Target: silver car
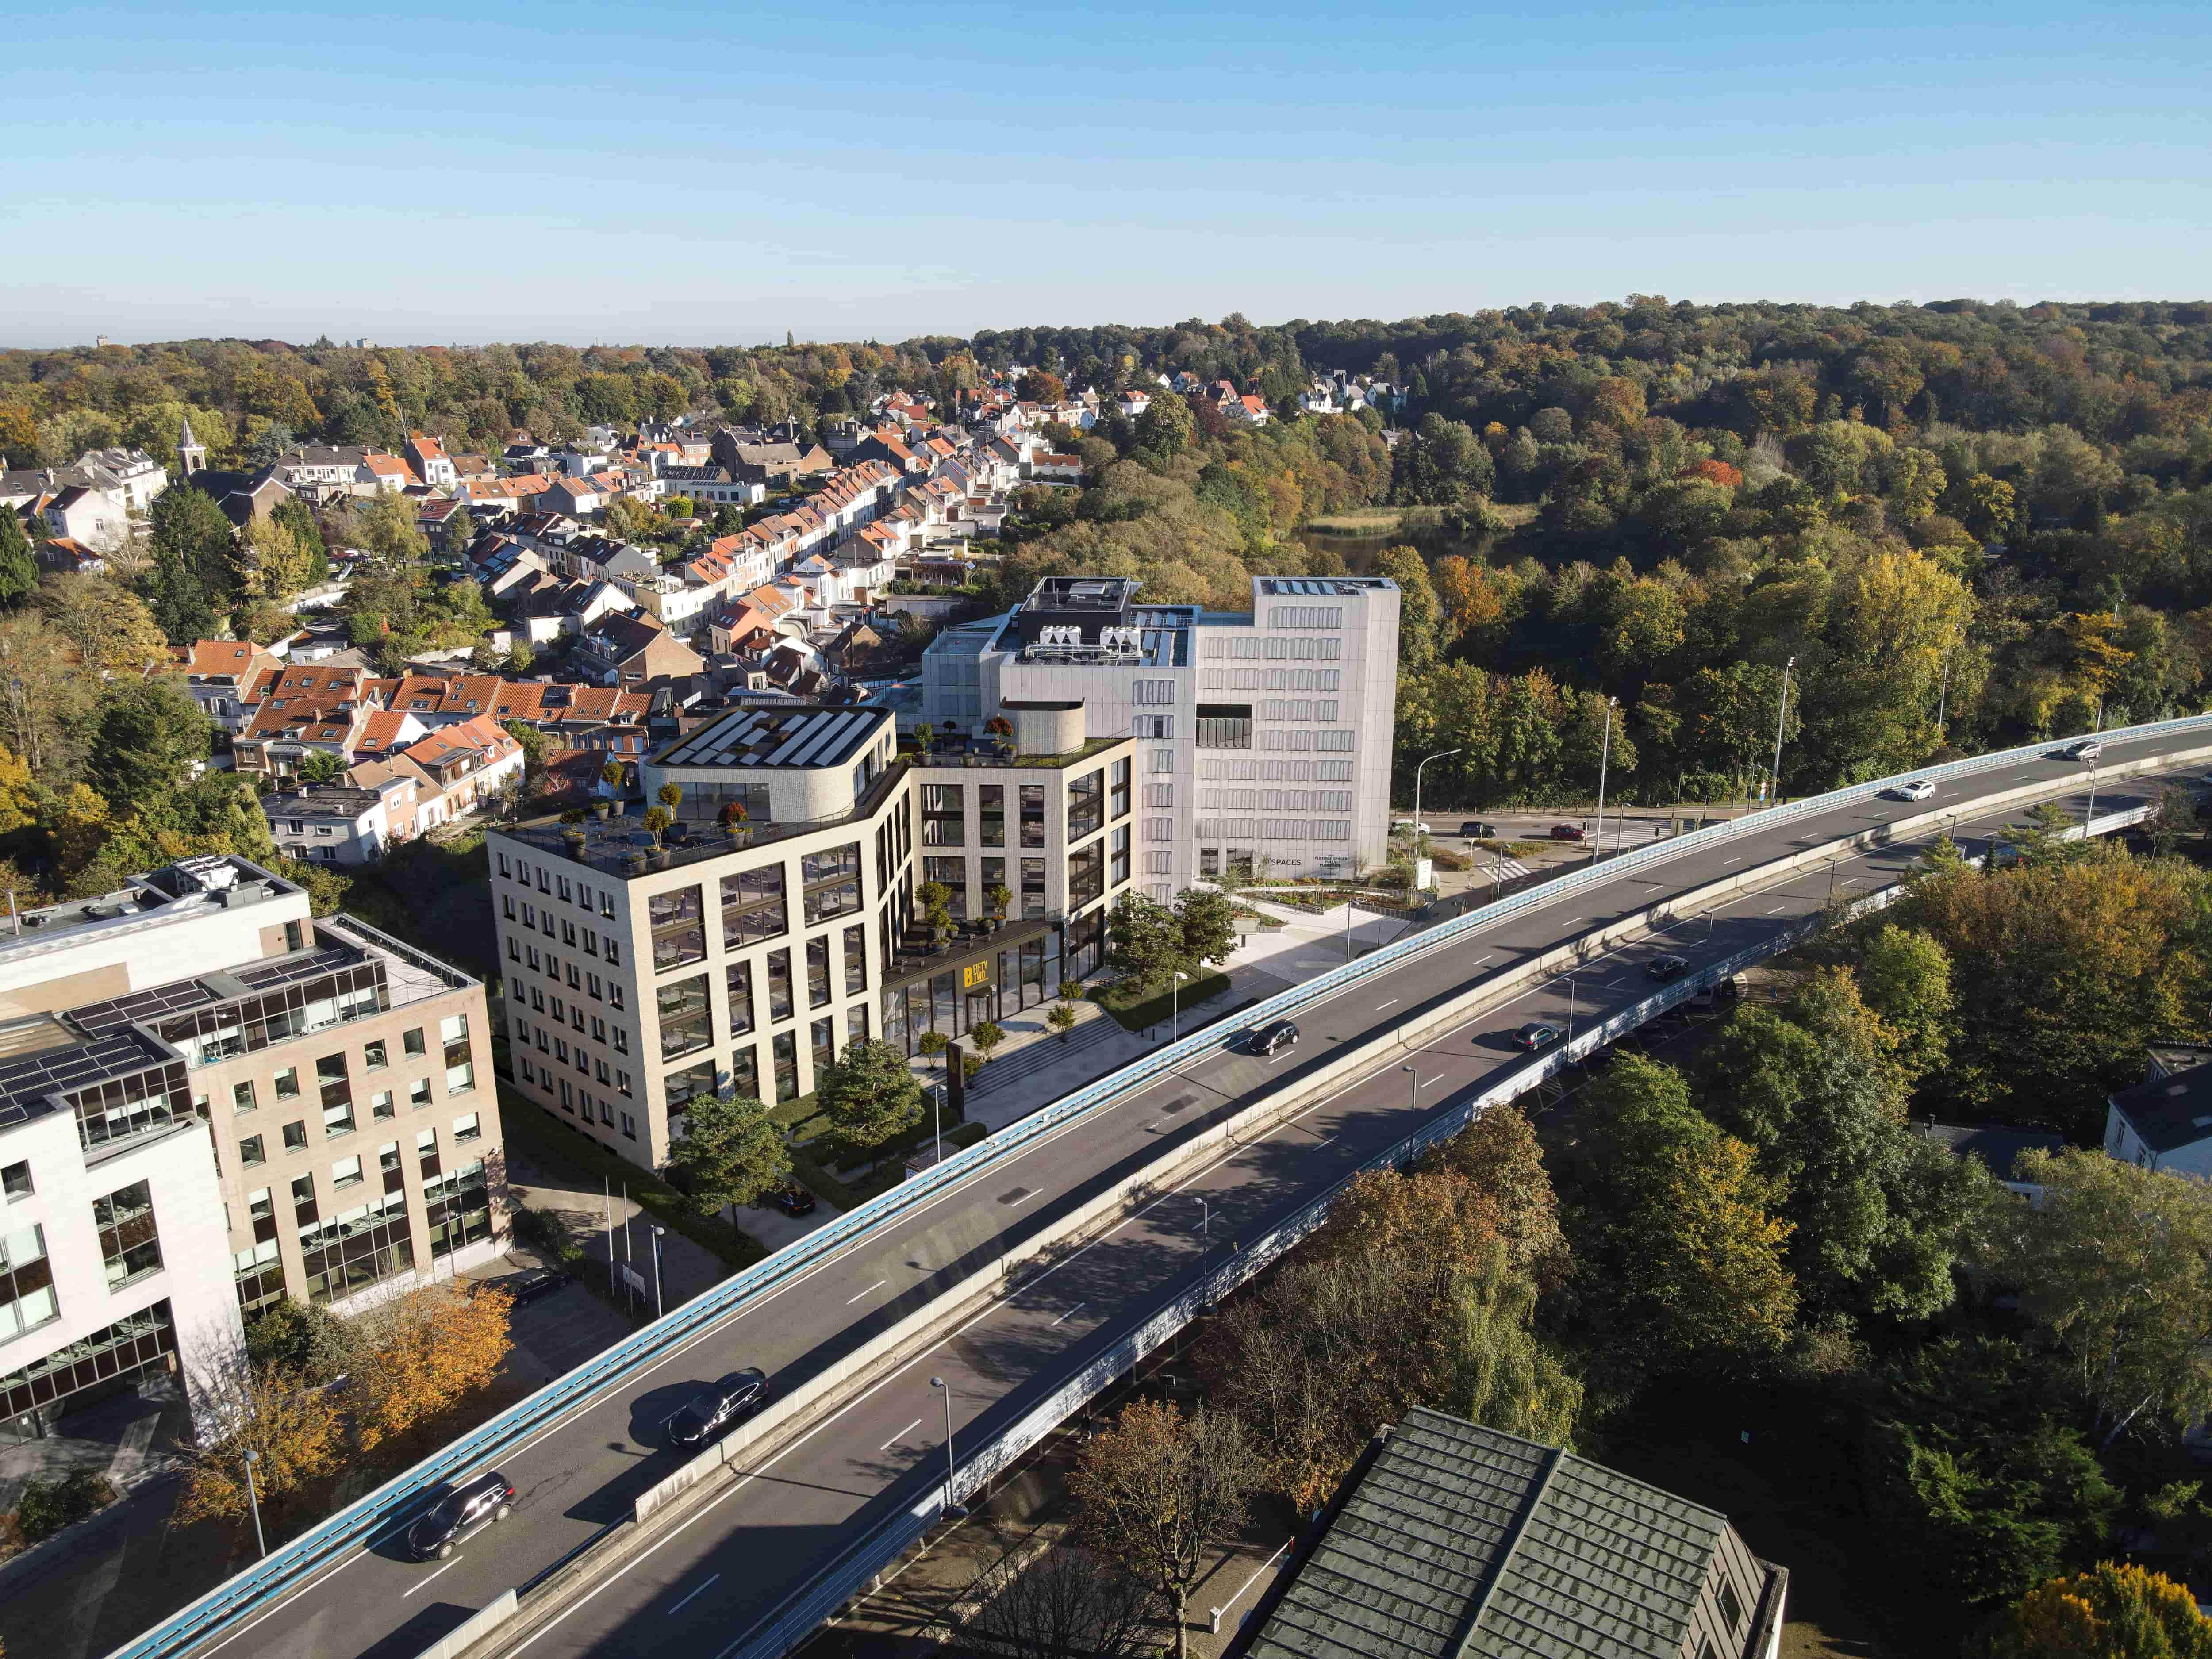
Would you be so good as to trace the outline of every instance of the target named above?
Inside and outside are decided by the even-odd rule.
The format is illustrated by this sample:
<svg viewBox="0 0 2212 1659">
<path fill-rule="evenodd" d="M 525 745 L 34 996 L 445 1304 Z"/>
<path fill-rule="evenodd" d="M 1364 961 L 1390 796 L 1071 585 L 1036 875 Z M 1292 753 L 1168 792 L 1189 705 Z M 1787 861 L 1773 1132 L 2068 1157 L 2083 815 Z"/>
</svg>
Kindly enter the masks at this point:
<svg viewBox="0 0 2212 1659">
<path fill-rule="evenodd" d="M 1887 793 L 1893 799 L 1907 801 L 1918 801 L 1929 799 L 1936 793 L 1936 786 L 1932 781 L 1923 779 L 1913 779 L 1893 787 Z"/>
</svg>

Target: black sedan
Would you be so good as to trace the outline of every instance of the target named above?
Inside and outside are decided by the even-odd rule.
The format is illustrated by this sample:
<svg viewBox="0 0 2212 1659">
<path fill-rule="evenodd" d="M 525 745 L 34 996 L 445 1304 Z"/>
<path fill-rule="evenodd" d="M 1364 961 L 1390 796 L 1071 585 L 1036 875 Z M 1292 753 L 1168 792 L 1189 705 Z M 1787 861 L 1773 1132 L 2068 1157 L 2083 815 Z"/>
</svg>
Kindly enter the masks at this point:
<svg viewBox="0 0 2212 1659">
<path fill-rule="evenodd" d="M 1678 955 L 1668 954 L 1653 958 L 1647 965 L 1646 971 L 1650 979 L 1664 982 L 1674 979 L 1689 971 L 1691 964 L 1686 959 Z"/>
<path fill-rule="evenodd" d="M 1459 833 L 1462 838 L 1474 839 L 1495 839 L 1499 837 L 1500 833 L 1496 825 L 1483 821 L 1468 820 L 1461 824 Z"/>
<path fill-rule="evenodd" d="M 1520 1027 L 1512 1036 L 1515 1047 L 1534 1054 L 1562 1041 L 1563 1034 L 1558 1028 L 1541 1022 L 1529 1022 Z"/>
<path fill-rule="evenodd" d="M 777 1208 L 791 1217 L 802 1217 L 813 1212 L 817 1206 L 817 1200 L 814 1194 L 803 1186 L 793 1183 L 774 1195 L 769 1201 Z"/>
<path fill-rule="evenodd" d="M 757 1367 L 728 1373 L 674 1413 L 668 1421 L 667 1430 L 671 1443 L 680 1448 L 701 1446 L 735 1421 L 757 1411 L 765 1401 L 765 1373 Z"/>
<path fill-rule="evenodd" d="M 557 1292 L 573 1281 L 568 1274 L 550 1268 L 535 1267 L 482 1281 L 487 1287 L 507 1292 L 515 1306 L 522 1306 Z"/>
<path fill-rule="evenodd" d="M 486 1526 L 507 1518 L 516 1491 L 499 1471 L 485 1471 L 455 1484 L 422 1516 L 411 1525 L 406 1535 L 407 1547 L 417 1560 L 449 1559 L 461 1541 Z"/>
<path fill-rule="evenodd" d="M 1254 1032 L 1251 1041 L 1251 1050 L 1255 1055 L 1267 1056 L 1273 1054 L 1281 1048 L 1295 1045 L 1298 1039 L 1299 1030 L 1294 1022 L 1281 1018 L 1261 1027 Z"/>
</svg>

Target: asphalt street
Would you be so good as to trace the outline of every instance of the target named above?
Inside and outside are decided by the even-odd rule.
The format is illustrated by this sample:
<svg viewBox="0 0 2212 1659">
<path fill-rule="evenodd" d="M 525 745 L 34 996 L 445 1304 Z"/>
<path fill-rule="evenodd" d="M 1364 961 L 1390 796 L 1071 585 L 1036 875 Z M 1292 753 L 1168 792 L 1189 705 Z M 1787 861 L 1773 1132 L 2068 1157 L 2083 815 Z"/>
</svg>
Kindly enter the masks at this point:
<svg viewBox="0 0 2212 1659">
<path fill-rule="evenodd" d="M 470 1540 L 449 1563 L 416 1564 L 383 1540 L 326 1570 L 257 1621 L 196 1651 L 301 1659 L 410 1659 L 492 1599 L 566 1557 L 677 1466 L 662 1425 L 708 1380 L 745 1364 L 765 1367 L 778 1394 L 1207 1125 L 1286 1089 L 1340 1048 L 1384 1032 L 1468 986 L 1654 903 L 1820 842 L 1956 805 L 1956 836 L 1972 851 L 2025 810 L 1976 811 L 1975 799 L 2033 782 L 2065 783 L 2082 769 L 2049 758 L 1944 785 L 1932 800 L 1859 802 L 1631 872 L 1613 885 L 1571 892 L 1336 995 L 1299 1016 L 1303 1041 L 1269 1060 L 1223 1052 L 1076 1122 L 751 1304 L 591 1410 L 545 1431 L 499 1462 L 520 1493 L 513 1517 Z M 1256 1233 L 1451 1103 L 1528 1061 L 1508 1042 L 1523 1020 L 1566 1024 L 1571 988 L 1560 979 L 1517 990 L 1413 1053 L 1316 1102 L 1273 1133 L 1191 1175 L 1110 1235 L 1060 1262 L 770 1456 L 614 1575 L 583 1584 L 552 1622 L 520 1626 L 513 1651 L 541 1659 L 674 1653 L 720 1659 L 865 1528 L 944 1477 L 945 1411 L 932 1375 L 951 1383 L 954 1433 L 962 1445 L 1016 1418 L 1238 1236 Z M 1925 850 L 1927 836 L 1777 881 L 1578 968 L 1571 993 L 1577 1027 L 1649 994 L 1648 961 L 1669 951 L 1702 964 L 1746 948 L 1838 896 L 1892 883 Z M 2105 765 L 2203 743 L 2193 736 L 2106 749 Z M 2099 807 L 2112 811 L 2144 796 L 2142 782 L 2099 788 Z"/>
</svg>

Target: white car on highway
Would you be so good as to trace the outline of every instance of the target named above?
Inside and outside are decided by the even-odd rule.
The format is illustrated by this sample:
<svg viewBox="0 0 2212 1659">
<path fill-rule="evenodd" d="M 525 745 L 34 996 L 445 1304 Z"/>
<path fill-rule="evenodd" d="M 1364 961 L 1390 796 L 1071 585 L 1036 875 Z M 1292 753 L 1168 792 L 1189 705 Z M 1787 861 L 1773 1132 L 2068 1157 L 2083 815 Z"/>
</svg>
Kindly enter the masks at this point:
<svg viewBox="0 0 2212 1659">
<path fill-rule="evenodd" d="M 1923 779 L 1913 779 L 1893 787 L 1885 792 L 1892 799 L 1908 801 L 1925 800 L 1936 793 L 1936 786 L 1932 781 Z"/>
</svg>

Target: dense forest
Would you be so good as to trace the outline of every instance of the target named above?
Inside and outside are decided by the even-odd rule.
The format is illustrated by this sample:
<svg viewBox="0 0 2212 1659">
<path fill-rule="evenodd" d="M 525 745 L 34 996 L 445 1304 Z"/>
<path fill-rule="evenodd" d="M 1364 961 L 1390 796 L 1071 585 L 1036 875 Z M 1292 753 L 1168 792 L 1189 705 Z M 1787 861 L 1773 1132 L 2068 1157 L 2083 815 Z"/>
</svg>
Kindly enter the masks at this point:
<svg viewBox="0 0 2212 1659">
<path fill-rule="evenodd" d="M 1230 428 L 1206 401 L 1159 398 L 1145 417 L 1062 435 L 1089 465 L 1085 489 L 1025 500 L 994 597 L 1016 598 L 1040 572 L 1079 568 L 1144 577 L 1151 598 L 1238 603 L 1251 573 L 1328 570 L 1337 555 L 1291 532 L 1318 516 L 1358 507 L 1410 508 L 1400 535 L 1419 549 L 1382 562 L 1409 587 L 1400 749 L 1463 748 L 1427 781 L 1441 805 L 1576 799 L 1593 791 L 1608 696 L 1618 702 L 1611 775 L 1629 797 L 1723 799 L 1763 771 L 1786 664 L 1796 661 L 1783 787 L 1797 792 L 1915 765 L 1932 756 L 2200 706 L 2212 641 L 2212 303 L 1694 306 L 1635 295 L 1623 303 L 1528 307 L 1399 321 L 1016 330 L 958 340 L 749 349 L 363 348 L 232 341 L 0 354 L 0 456 L 53 462 L 112 441 L 167 450 L 187 412 L 217 462 L 250 460 L 300 438 L 396 445 L 415 428 L 472 447 L 690 410 L 811 422 L 860 410 L 895 387 L 951 402 L 1010 365 L 1104 392 L 1182 368 L 1267 396 L 1279 417 L 1264 428 Z M 1297 419 L 1294 396 L 1317 374 L 1345 370 L 1405 388 L 1392 443 L 1376 411 Z"/>
</svg>

